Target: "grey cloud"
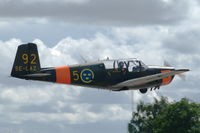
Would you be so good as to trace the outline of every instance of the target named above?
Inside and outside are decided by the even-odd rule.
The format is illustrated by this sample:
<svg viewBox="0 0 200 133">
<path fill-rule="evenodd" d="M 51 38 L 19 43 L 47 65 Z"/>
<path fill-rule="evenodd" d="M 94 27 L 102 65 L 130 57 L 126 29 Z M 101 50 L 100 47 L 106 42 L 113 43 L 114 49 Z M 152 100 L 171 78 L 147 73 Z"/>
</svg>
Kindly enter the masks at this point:
<svg viewBox="0 0 200 133">
<path fill-rule="evenodd" d="M 200 30 L 198 29 L 188 29 L 190 30 L 179 31 L 175 33 L 172 32 L 172 35 L 168 37 L 169 38 L 163 40 L 162 45 L 163 48 L 165 49 L 163 54 L 166 55 L 167 55 L 167 60 L 169 60 L 173 66 L 175 66 L 181 68 L 188 67 L 186 68 L 190 69 L 192 74 L 195 75 L 200 72 L 199 71 L 198 69 L 199 67 L 200 57 L 199 53 L 200 49 L 199 41 L 200 35 Z M 190 76 L 192 80 L 196 78 L 191 75 L 192 76 Z M 190 81 L 190 83 L 194 83 L 194 81 Z M 198 82 L 196 82 L 195 85 L 196 87 Z"/>
<path fill-rule="evenodd" d="M 66 112 L 73 113 L 73 110 L 71 108 L 67 107 L 65 107 L 60 110 L 59 107 L 56 106 L 54 109 L 52 106 L 52 104 L 56 104 L 57 103 L 53 102 L 51 104 L 49 103 L 41 105 L 32 105 L 34 104 L 29 105 L 25 105 L 20 107 L 17 111 L 24 113 L 31 113 L 35 112 L 48 113 L 53 113 Z M 66 100 L 65 102 L 67 102 Z M 59 112 L 58 110 L 59 108 Z"/>
<path fill-rule="evenodd" d="M 188 2 L 175 0 L 167 3 L 161 0 L 128 0 L 124 1 L 120 0 L 93 0 L 77 4 L 78 3 L 67 3 L 63 1 L 51 1 L 47 2 L 43 1 L 38 1 L 30 3 L 26 3 L 22 0 L 14 1 L 16 0 L 6 1 L 1 3 L 0 8 L 0 16 L 3 17 L 19 18 L 28 17 L 26 18 L 35 17 L 45 17 L 54 20 L 60 20 L 66 22 L 74 22 L 90 24 L 99 24 L 122 25 L 129 25 L 142 24 L 140 25 L 147 24 L 170 24 L 174 23 L 179 22 L 184 19 L 187 15 L 187 13 L 189 6 Z"/>
<path fill-rule="evenodd" d="M 79 97 L 79 102 L 92 103 L 99 104 L 99 105 L 107 103 L 105 104 L 126 104 L 130 103 L 129 98 L 129 96 L 125 95 L 122 91 L 121 93 L 115 92 L 111 92 L 103 90 L 98 90 L 98 91 L 94 89 L 92 88 L 88 88 L 83 91 Z M 94 99 L 91 101 L 90 99 Z M 101 98 L 104 97 L 103 99 Z M 89 100 L 88 98 L 89 98 L 90 98 Z M 98 95 L 97 93 L 98 92 Z"/>
<path fill-rule="evenodd" d="M 107 121 L 101 121 L 96 123 L 88 124 L 82 124 L 70 125 L 65 122 L 61 122 L 43 123 L 31 121 L 28 121 L 20 124 L 10 124 L 10 125 L 3 123 L 0 122 L 0 132 L 3 133 L 14 133 L 12 132 L 19 133 L 60 133 L 67 133 L 65 132 L 74 133 L 78 133 L 82 132 L 89 133 L 109 133 L 113 132 L 118 133 L 126 132 L 127 130 L 127 125 L 128 121 L 117 121 L 113 122 Z"/>
<path fill-rule="evenodd" d="M 192 29 L 188 31 L 179 32 L 175 34 L 174 35 L 174 36 L 163 41 L 163 46 L 168 49 L 172 51 L 177 52 L 184 54 L 199 54 L 200 48 L 199 42 L 200 34 L 200 30 L 196 29 Z"/>
</svg>

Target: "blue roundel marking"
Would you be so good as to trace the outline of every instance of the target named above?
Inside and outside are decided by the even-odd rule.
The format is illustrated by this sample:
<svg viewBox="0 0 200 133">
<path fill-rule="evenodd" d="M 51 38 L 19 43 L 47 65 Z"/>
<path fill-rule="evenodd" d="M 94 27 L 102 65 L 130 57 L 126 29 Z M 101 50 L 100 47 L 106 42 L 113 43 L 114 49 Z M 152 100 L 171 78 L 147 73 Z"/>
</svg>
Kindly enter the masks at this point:
<svg viewBox="0 0 200 133">
<path fill-rule="evenodd" d="M 94 74 L 92 70 L 88 69 L 85 69 L 81 71 L 81 79 L 84 83 L 88 83 L 92 82 L 92 81 L 94 78 Z"/>
</svg>

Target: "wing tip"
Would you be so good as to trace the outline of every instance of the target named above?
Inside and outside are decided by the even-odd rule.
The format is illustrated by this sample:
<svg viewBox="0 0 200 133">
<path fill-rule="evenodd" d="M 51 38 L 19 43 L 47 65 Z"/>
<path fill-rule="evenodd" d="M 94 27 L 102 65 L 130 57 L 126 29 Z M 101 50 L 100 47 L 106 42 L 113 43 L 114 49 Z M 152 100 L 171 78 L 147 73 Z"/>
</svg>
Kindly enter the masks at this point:
<svg viewBox="0 0 200 133">
<path fill-rule="evenodd" d="M 176 74 L 179 74 L 184 73 L 190 71 L 189 69 L 179 69 L 174 71 L 176 71 Z"/>
<path fill-rule="evenodd" d="M 177 69 L 179 70 L 175 70 L 181 72 L 186 72 L 191 70 L 188 69 Z"/>
</svg>

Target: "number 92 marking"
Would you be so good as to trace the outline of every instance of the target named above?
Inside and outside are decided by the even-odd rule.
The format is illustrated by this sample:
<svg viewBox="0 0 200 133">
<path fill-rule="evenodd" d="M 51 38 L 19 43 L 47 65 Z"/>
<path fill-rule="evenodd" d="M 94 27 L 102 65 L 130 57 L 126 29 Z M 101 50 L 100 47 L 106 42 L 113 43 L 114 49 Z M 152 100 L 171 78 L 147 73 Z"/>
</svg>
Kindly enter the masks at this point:
<svg viewBox="0 0 200 133">
<path fill-rule="evenodd" d="M 24 64 L 28 64 L 30 62 L 30 64 L 37 64 L 36 61 L 37 57 L 36 54 L 30 54 L 30 56 L 27 54 L 22 54 L 22 59 Z M 30 57 L 30 60 L 29 59 Z"/>
</svg>

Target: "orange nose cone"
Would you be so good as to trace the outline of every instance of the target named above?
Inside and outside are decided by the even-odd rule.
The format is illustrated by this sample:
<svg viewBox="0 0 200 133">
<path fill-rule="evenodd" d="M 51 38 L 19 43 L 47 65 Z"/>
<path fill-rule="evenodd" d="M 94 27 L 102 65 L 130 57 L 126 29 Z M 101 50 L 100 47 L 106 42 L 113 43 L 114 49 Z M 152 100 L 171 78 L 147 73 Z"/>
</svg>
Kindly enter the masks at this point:
<svg viewBox="0 0 200 133">
<path fill-rule="evenodd" d="M 170 77 L 164 78 L 162 80 L 162 85 L 166 85 L 170 83 L 172 81 L 173 77 L 172 76 L 168 76 Z M 162 70 L 161 73 L 171 72 L 171 70 Z"/>
</svg>

